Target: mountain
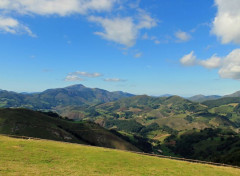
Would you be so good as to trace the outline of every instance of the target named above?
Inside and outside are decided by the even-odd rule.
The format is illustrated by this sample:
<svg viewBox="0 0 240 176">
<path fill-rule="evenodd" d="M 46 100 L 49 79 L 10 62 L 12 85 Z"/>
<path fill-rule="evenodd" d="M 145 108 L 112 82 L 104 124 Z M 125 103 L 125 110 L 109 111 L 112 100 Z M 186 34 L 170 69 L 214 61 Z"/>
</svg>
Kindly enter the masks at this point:
<svg viewBox="0 0 240 176">
<path fill-rule="evenodd" d="M 221 98 L 221 96 L 217 95 L 203 96 L 205 95 L 198 94 L 200 95 L 196 95 L 188 98 L 187 99 L 194 102 L 201 102 L 199 103 L 209 100 L 215 100 Z"/>
<path fill-rule="evenodd" d="M 162 95 L 158 96 L 160 97 L 169 97 L 174 95 L 171 94 L 164 94 Z"/>
<path fill-rule="evenodd" d="M 110 92 L 102 89 L 94 88 L 88 88 L 80 84 L 79 85 L 75 85 L 63 88 L 49 89 L 40 93 L 19 94 L 19 93 L 4 91 L 0 91 L 0 107 L 24 107 L 34 109 L 51 109 L 58 106 L 73 106 L 92 105 L 96 104 L 109 102 L 117 100 L 126 97 L 130 97 L 135 95 L 119 91 L 117 92 Z"/>
<path fill-rule="evenodd" d="M 240 97 L 240 91 L 238 91 L 232 94 L 226 95 L 223 97 Z"/>
<path fill-rule="evenodd" d="M 197 95 L 187 98 L 189 100 L 195 102 L 200 102 L 200 103 L 211 100 L 217 100 L 222 98 L 231 97 L 240 97 L 240 91 L 239 91 L 235 92 L 235 93 L 223 96 L 215 95 L 206 96 L 202 95 L 201 94 Z"/>
<path fill-rule="evenodd" d="M 213 100 L 215 99 L 209 100 L 211 99 L 203 101 L 202 100 L 202 104 L 206 105 L 211 108 L 220 106 L 229 104 L 234 103 L 240 103 L 240 91 L 238 91 L 232 94 L 226 95 L 217 99 Z"/>
<path fill-rule="evenodd" d="M 20 94 L 23 94 L 25 95 L 28 94 L 26 95 L 31 94 L 36 94 L 40 92 L 20 92 Z"/>
<path fill-rule="evenodd" d="M 203 104 L 209 107 L 210 108 L 216 107 L 220 106 L 225 105 L 236 103 L 240 103 L 240 97 L 225 97 L 215 100 L 210 100 L 202 102 L 202 104 Z"/>
<path fill-rule="evenodd" d="M 63 119 L 54 113 L 48 113 L 38 112 L 30 110 L 24 109 L 14 109 L 0 109 L 0 134 L 5 134 L 25 136 L 62 141 L 78 143 L 111 148 L 122 149 L 127 150 L 140 151 L 137 147 L 126 141 L 117 135 L 105 129 L 94 123 L 84 121 L 74 122 L 67 120 Z"/>
</svg>

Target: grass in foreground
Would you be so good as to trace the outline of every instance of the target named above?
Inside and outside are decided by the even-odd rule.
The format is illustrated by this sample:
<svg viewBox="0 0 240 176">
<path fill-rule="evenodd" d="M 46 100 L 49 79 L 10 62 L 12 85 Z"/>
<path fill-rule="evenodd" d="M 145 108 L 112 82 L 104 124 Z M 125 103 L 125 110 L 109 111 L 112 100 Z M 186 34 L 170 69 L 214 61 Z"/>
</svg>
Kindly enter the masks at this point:
<svg viewBox="0 0 240 176">
<path fill-rule="evenodd" d="M 3 136 L 0 136 L 0 175 L 80 175 L 112 175 L 121 176 L 136 175 L 147 176 L 151 175 L 172 176 L 204 176 L 208 175 L 215 176 L 236 176 L 240 175 L 240 170 L 232 168 L 215 166 L 177 161 L 173 160 L 141 155 L 128 152 L 108 149 L 93 147 L 83 146 L 75 144 L 69 144 L 58 142 L 42 140 L 28 140 L 16 139 Z"/>
</svg>

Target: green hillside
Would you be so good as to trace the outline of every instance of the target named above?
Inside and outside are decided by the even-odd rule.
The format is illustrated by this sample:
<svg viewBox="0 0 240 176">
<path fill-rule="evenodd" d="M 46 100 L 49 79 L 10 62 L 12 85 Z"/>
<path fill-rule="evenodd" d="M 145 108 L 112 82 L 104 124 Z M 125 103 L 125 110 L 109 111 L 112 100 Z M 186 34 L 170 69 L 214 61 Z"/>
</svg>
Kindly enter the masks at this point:
<svg viewBox="0 0 240 176">
<path fill-rule="evenodd" d="M 124 98 L 120 100 L 103 104 L 83 108 L 81 107 L 73 107 L 63 108 L 60 112 L 63 116 L 67 116 L 74 119 L 80 119 L 91 120 L 96 122 L 107 128 L 113 128 L 121 131 L 137 133 L 139 134 L 140 131 L 153 131 L 144 129 L 146 127 L 154 123 L 159 126 L 155 129 L 156 133 L 162 131 L 169 133 L 169 131 L 177 131 L 190 130 L 194 128 L 199 129 L 209 128 L 216 127 L 223 127 L 227 125 L 233 129 L 236 125 L 224 116 L 227 114 L 220 114 L 213 112 L 208 112 L 209 108 L 206 106 L 198 103 L 194 103 L 190 101 L 177 96 L 156 98 L 147 96 L 143 96 L 137 96 L 129 98 Z M 145 134 L 146 137 L 149 134 Z"/>
<path fill-rule="evenodd" d="M 211 108 L 214 107 L 215 107 L 228 104 L 233 103 L 240 103 L 240 97 L 226 97 L 219 99 L 215 100 L 211 100 L 203 102 L 202 104 L 203 104 Z"/>
<path fill-rule="evenodd" d="M 171 152 L 177 154 L 175 155 L 181 156 L 187 158 L 196 159 L 221 163 L 225 163 L 233 165 L 240 165 L 240 149 L 239 151 L 240 143 L 240 135 L 230 130 L 229 130 L 207 128 L 203 130 L 190 130 L 186 132 L 175 135 L 170 136 L 165 139 L 164 144 Z"/>
<path fill-rule="evenodd" d="M 42 140 L 29 140 L 17 139 L 1 136 L 0 137 L 0 175 L 8 176 L 11 175 L 80 175 L 84 176 L 87 175 L 93 175 L 98 176 L 102 175 L 129 176 L 135 175 L 148 176 L 154 175 L 173 176 L 171 175 L 180 176 L 204 176 L 208 175 L 215 176 L 236 176 L 240 175 L 240 170 L 235 168 L 223 167 L 179 161 L 148 156 L 122 151 L 100 148 L 77 145 L 78 144 L 71 144 Z"/>
<path fill-rule="evenodd" d="M 75 122 L 67 120 L 60 118 L 57 114 L 51 113 L 45 113 L 24 109 L 0 109 L 0 134 L 8 134 L 28 136 L 47 139 L 70 142 L 86 144 L 98 146 L 128 150 L 140 151 L 139 149 L 115 134 L 107 130 L 92 122 L 82 122 L 84 121 Z"/>
<path fill-rule="evenodd" d="M 224 102 L 226 98 L 215 100 L 225 105 L 215 106 L 205 104 L 195 103 L 177 96 L 156 98 L 144 95 L 142 96 L 136 96 L 98 105 L 82 108 L 84 107 L 69 107 L 65 109 L 62 109 L 63 115 L 75 119 L 91 120 L 108 129 L 116 130 L 117 131 L 131 139 L 131 143 L 138 138 L 144 138 L 144 140 L 152 145 L 153 152 L 174 156 L 180 156 L 190 158 L 240 165 L 240 160 L 235 156 L 239 156 L 239 143 L 235 140 L 239 139 L 240 115 L 239 104 L 231 101 Z M 219 134 L 212 136 L 204 131 L 205 129 L 209 129 L 213 131 L 218 131 Z M 150 147 L 140 148 L 146 152 L 151 152 Z M 190 139 L 194 139 L 195 136 L 197 140 L 187 140 Z M 207 153 L 203 150 L 212 151 Z M 199 148 L 204 149 L 199 151 Z M 200 139 L 196 137 L 201 136 Z"/>
</svg>

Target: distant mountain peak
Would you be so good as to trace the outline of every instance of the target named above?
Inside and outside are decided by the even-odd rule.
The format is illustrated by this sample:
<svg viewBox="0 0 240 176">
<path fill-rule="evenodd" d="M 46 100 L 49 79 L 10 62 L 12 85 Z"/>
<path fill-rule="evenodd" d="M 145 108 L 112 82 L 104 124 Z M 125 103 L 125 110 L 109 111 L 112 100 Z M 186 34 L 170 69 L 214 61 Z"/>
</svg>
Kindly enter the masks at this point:
<svg viewBox="0 0 240 176">
<path fill-rule="evenodd" d="M 171 94 L 164 94 L 162 95 L 158 96 L 160 97 L 170 97 L 174 95 Z"/>
<path fill-rule="evenodd" d="M 194 96 L 192 97 L 204 97 L 206 96 L 202 94 L 198 94 Z"/>
</svg>

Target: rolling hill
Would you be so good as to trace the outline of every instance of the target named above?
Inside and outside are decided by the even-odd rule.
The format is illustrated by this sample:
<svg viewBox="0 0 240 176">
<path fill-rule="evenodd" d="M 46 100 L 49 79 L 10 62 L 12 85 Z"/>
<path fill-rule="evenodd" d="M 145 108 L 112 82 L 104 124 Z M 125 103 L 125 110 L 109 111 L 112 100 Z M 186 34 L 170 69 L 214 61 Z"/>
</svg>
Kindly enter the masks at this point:
<svg viewBox="0 0 240 176">
<path fill-rule="evenodd" d="M 63 109 L 64 114 L 70 117 L 71 119 L 74 112 L 74 119 L 76 120 L 77 114 L 81 114 L 80 119 L 93 121 L 108 129 L 113 130 L 113 129 L 131 138 L 142 137 L 152 144 L 153 148 L 153 152 L 166 155 L 177 156 L 219 162 L 223 162 L 231 164 L 240 165 L 240 160 L 236 158 L 234 160 L 232 156 L 238 156 L 239 144 L 236 140 L 239 139 L 240 115 L 239 117 L 239 104 L 231 101 L 227 101 L 225 105 L 217 106 L 217 107 L 205 104 L 195 103 L 177 96 L 167 97 L 150 97 L 145 95 L 125 98 L 116 101 L 88 107 L 84 108 L 78 107 L 74 107 L 67 109 Z M 204 151 L 197 148 L 202 148 L 211 152 L 206 155 L 208 157 L 201 157 Z M 211 130 L 216 130 L 220 134 L 213 136 L 210 135 Z M 186 140 L 188 139 L 198 139 L 197 136 L 204 136 L 198 141 Z M 205 129 L 210 129 L 210 132 L 205 135 Z M 221 99 L 208 101 L 220 101 L 222 105 Z M 184 154 L 185 150 L 189 154 Z M 221 148 L 221 152 L 219 152 L 219 148 Z M 175 144 L 173 146 L 168 144 Z"/>
<path fill-rule="evenodd" d="M 60 118 L 57 114 L 51 113 L 45 113 L 24 109 L 0 109 L 0 134 L 6 134 L 35 137 L 39 138 L 70 142 L 98 146 L 113 148 L 128 150 L 141 151 L 137 147 L 126 141 L 119 136 L 107 130 L 92 122 L 82 122 L 84 121 L 75 122 L 67 120 Z"/>
<path fill-rule="evenodd" d="M 216 100 L 222 97 L 218 95 L 215 95 L 205 96 L 200 94 L 198 95 L 196 95 L 188 98 L 188 100 L 195 102 L 201 102 L 199 103 L 209 100 Z"/>
<path fill-rule="evenodd" d="M 122 151 L 103 148 L 92 147 L 73 144 L 69 144 L 58 142 L 42 140 L 30 140 L 16 139 L 3 136 L 0 135 L 0 154 L 1 158 L 0 163 L 0 175 L 8 176 L 9 175 L 89 175 L 116 175 L 114 176 L 146 175 L 150 176 L 157 175 L 164 175 L 189 176 L 193 175 L 198 176 L 203 176 L 207 175 L 216 176 L 236 176 L 240 175 L 240 170 L 235 168 L 217 166 L 180 161 L 143 155 Z"/>
<path fill-rule="evenodd" d="M 128 98 L 124 98 L 116 101 L 89 107 L 85 108 L 74 107 L 67 109 L 62 109 L 62 115 L 71 118 L 75 118 L 79 116 L 79 119 L 91 120 L 96 122 L 100 124 L 105 127 L 117 127 L 116 123 L 120 124 L 125 123 L 122 121 L 127 121 L 131 122 L 133 126 L 139 126 L 139 130 L 141 130 L 140 126 L 147 126 L 153 123 L 157 123 L 160 129 L 166 126 L 175 130 L 185 130 L 195 128 L 201 129 L 212 126 L 208 123 L 214 116 L 206 118 L 197 116 L 198 113 L 207 111 L 207 107 L 198 103 L 194 103 L 190 101 L 183 98 L 177 96 L 167 97 L 162 97 L 158 98 L 144 95 L 142 96 L 136 96 Z M 131 132 L 130 128 L 127 132 Z M 192 117 L 192 120 L 188 119 Z M 218 119 L 221 117 L 217 117 Z M 126 127 L 126 125 L 122 125 Z"/>
</svg>

